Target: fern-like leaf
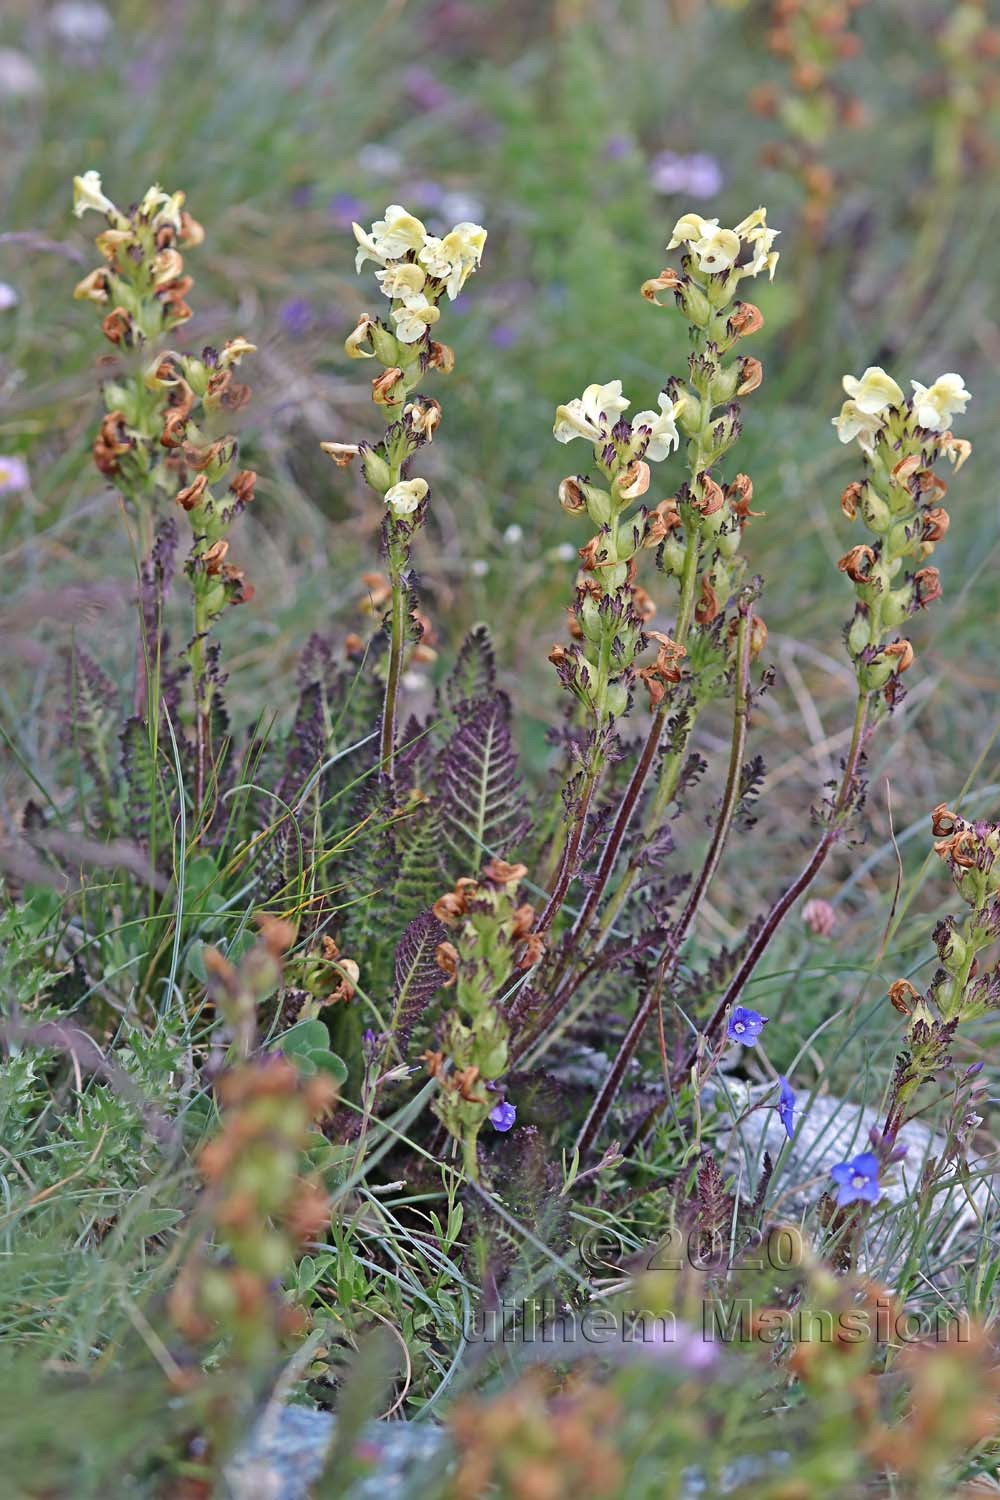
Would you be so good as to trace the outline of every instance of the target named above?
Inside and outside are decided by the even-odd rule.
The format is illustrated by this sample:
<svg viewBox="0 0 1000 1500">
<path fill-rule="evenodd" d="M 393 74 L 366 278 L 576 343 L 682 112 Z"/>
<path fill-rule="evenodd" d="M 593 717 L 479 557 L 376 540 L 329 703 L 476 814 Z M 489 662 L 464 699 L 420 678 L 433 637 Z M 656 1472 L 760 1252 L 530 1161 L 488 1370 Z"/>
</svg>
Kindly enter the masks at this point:
<svg viewBox="0 0 1000 1500">
<path fill-rule="evenodd" d="M 436 951 L 447 935 L 443 924 L 429 911 L 423 911 L 408 924 L 396 948 L 394 1010 L 395 1030 L 404 1045 L 432 999 L 444 981 L 444 976 L 436 961 Z"/>
<path fill-rule="evenodd" d="M 457 656 L 455 664 L 444 685 L 444 703 L 454 714 L 493 697 L 496 689 L 496 668 L 494 652 L 488 627 L 481 623 L 472 627 L 466 636 Z"/>
<path fill-rule="evenodd" d="M 505 694 L 495 693 L 491 698 L 474 705 L 461 715 L 458 727 L 442 753 L 439 765 L 439 788 L 445 838 L 455 858 L 457 872 L 464 875 L 477 870 L 489 855 L 506 856 L 526 833 L 530 823 L 525 810 L 510 728 L 510 706 Z"/>
</svg>

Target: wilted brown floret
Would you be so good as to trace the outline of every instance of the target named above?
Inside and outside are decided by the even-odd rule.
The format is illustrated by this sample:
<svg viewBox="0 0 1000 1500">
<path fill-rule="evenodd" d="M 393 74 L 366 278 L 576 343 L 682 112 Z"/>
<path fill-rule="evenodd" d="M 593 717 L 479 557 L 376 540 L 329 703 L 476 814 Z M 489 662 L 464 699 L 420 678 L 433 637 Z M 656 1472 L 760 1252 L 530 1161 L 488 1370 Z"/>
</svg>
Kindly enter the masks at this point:
<svg viewBox="0 0 1000 1500">
<path fill-rule="evenodd" d="M 858 506 L 863 494 L 864 487 L 863 483 L 856 481 L 848 485 L 841 494 L 840 503 L 842 511 L 848 520 L 852 521 L 856 518 Z"/>
<path fill-rule="evenodd" d="M 913 1003 L 920 998 L 919 992 L 908 979 L 898 979 L 889 986 L 888 997 L 894 1008 L 902 1014 L 907 1015 L 911 1014 Z"/>
<path fill-rule="evenodd" d="M 257 476 L 255 472 L 247 469 L 238 471 L 230 482 L 229 489 L 239 502 L 247 504 L 253 500 Z"/>
<path fill-rule="evenodd" d="M 700 596 L 699 601 L 695 609 L 695 619 L 700 624 L 709 624 L 719 615 L 718 599 L 707 575 L 703 575 L 701 582 Z"/>
<path fill-rule="evenodd" d="M 748 336 L 760 330 L 764 325 L 764 319 L 758 307 L 748 302 L 738 301 L 733 304 L 733 311 L 727 323 L 727 331 L 732 339 Z"/>
<path fill-rule="evenodd" d="M 860 583 L 867 581 L 871 566 L 876 562 L 876 555 L 872 548 L 864 544 L 859 544 L 848 551 L 838 562 L 837 566 L 839 570 L 845 572 L 852 581 Z"/>
<path fill-rule="evenodd" d="M 177 494 L 177 503 L 186 511 L 191 511 L 200 504 L 207 487 L 207 480 L 205 475 L 199 475 L 188 485 Z"/>
<path fill-rule="evenodd" d="M 918 571 L 914 576 L 915 596 L 918 607 L 924 608 L 942 596 L 939 570 L 935 567 L 928 567 Z"/>
</svg>

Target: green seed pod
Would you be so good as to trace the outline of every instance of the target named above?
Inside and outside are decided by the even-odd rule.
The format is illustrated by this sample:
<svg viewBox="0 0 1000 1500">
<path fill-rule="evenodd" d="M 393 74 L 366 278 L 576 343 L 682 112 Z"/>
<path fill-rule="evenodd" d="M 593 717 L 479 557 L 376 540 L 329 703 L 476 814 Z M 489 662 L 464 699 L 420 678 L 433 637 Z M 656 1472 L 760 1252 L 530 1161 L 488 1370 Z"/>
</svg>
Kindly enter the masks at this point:
<svg viewBox="0 0 1000 1500">
<path fill-rule="evenodd" d="M 363 453 L 362 466 L 366 481 L 377 494 L 384 495 L 391 486 L 392 482 L 391 472 L 387 462 L 377 449 L 373 448 Z"/>
<path fill-rule="evenodd" d="M 881 534 L 888 530 L 892 520 L 890 507 L 869 483 L 864 486 L 860 500 L 860 509 L 866 525 L 877 534 Z"/>
<path fill-rule="evenodd" d="M 856 657 L 871 643 L 871 630 L 870 615 L 857 609 L 847 634 L 847 646 L 852 657 Z"/>
</svg>

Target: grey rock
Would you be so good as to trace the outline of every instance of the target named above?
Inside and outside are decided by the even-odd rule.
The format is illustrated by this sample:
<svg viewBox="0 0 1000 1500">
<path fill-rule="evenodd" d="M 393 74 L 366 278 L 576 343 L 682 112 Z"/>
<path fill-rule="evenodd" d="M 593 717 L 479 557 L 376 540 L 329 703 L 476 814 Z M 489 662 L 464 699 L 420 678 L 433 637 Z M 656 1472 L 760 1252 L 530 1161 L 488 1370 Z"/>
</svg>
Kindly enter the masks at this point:
<svg viewBox="0 0 1000 1500">
<path fill-rule="evenodd" d="M 287 1406 L 265 1413 L 244 1448 L 230 1464 L 226 1476 L 231 1500 L 306 1500 L 322 1474 L 335 1432 L 335 1420 L 330 1414 L 301 1407 Z M 446 1443 L 440 1428 L 433 1423 L 373 1422 L 364 1427 L 359 1444 L 370 1451 L 374 1464 L 372 1472 L 354 1483 L 346 1493 L 346 1500 L 390 1500 L 418 1492 L 417 1475 L 435 1460 L 439 1460 Z"/>
</svg>

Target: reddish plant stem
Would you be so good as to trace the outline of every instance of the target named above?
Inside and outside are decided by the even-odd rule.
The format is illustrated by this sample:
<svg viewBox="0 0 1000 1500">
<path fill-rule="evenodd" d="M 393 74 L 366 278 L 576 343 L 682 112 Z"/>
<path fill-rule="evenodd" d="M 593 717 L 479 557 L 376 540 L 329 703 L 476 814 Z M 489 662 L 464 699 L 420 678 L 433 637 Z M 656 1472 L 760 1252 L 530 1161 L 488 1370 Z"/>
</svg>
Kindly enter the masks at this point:
<svg viewBox="0 0 1000 1500">
<path fill-rule="evenodd" d="M 839 837 L 842 816 L 853 804 L 857 788 L 857 771 L 865 738 L 867 718 L 867 694 L 859 697 L 852 738 L 839 791 L 834 806 L 834 820 L 824 832 L 808 861 L 799 874 L 786 888 L 772 906 L 759 932 L 753 941 L 710 1018 L 703 1035 L 708 1041 L 719 1028 L 728 1010 L 738 999 L 789 910 L 810 886 Z M 630 1144 L 638 1145 L 667 1104 L 664 1100 L 654 1105 L 641 1122 Z M 688 1077 L 699 1056 L 699 1046 L 695 1043 L 675 1073 L 675 1085 Z"/>
<path fill-rule="evenodd" d="M 737 678 L 730 757 L 722 804 L 711 842 L 697 880 L 676 928 L 671 932 L 657 965 L 654 981 L 648 994 L 640 1004 L 620 1046 L 610 1070 L 595 1099 L 576 1142 L 581 1156 L 590 1149 L 606 1118 L 621 1085 L 625 1072 L 638 1048 L 650 1016 L 661 1006 L 664 984 L 676 961 L 718 867 L 738 803 L 750 710 L 749 675 L 752 611 L 747 605 L 741 613 L 737 649 Z"/>
</svg>

